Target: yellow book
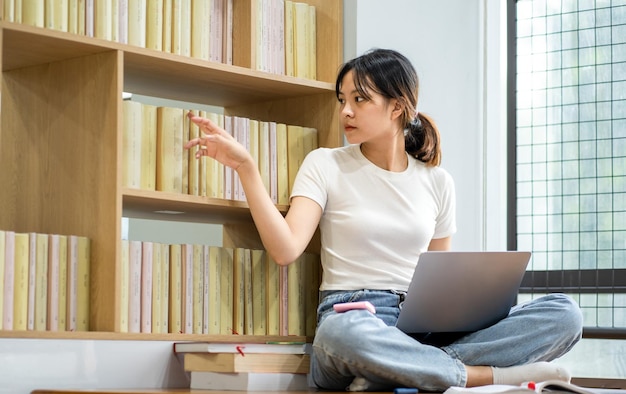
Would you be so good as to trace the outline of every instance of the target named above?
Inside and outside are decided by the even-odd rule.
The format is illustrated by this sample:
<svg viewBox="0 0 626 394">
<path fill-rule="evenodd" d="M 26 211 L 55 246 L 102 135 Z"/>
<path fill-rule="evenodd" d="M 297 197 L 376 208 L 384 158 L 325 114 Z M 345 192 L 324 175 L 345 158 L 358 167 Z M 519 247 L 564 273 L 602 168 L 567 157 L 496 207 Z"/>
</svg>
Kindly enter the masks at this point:
<svg viewBox="0 0 626 394">
<path fill-rule="evenodd" d="M 288 165 L 288 184 L 289 194 L 291 193 L 296 176 L 303 159 L 304 145 L 304 129 L 302 126 L 288 125 L 287 128 L 288 151 L 287 155 Z"/>
<path fill-rule="evenodd" d="M 28 276 L 29 254 L 29 233 L 15 233 L 14 262 L 14 285 L 13 289 L 14 293 L 13 298 L 14 302 L 13 311 L 13 330 L 27 330 L 28 308 Z"/>
<path fill-rule="evenodd" d="M 266 254 L 267 259 L 266 266 L 267 277 L 266 286 L 267 302 L 266 300 L 267 314 L 266 319 L 267 335 L 280 335 L 280 267 L 272 258 L 269 254 Z"/>
<path fill-rule="evenodd" d="M 78 0 L 68 0 L 68 32 L 74 34 L 78 34 Z"/>
<path fill-rule="evenodd" d="M 34 26 L 41 27 L 45 27 L 45 6 L 44 1 L 40 0 L 21 0 L 21 23 Z"/>
<path fill-rule="evenodd" d="M 128 295 L 129 299 L 128 306 L 128 332 L 135 333 L 141 332 L 141 298 L 142 246 L 142 242 L 135 240 L 129 240 L 129 288 Z"/>
<path fill-rule="evenodd" d="M 47 234 L 38 234 L 36 236 L 36 258 L 35 291 L 35 320 L 34 329 L 37 331 L 45 331 L 47 328 L 47 317 L 48 281 L 48 254 L 49 242 Z"/>
<path fill-rule="evenodd" d="M 190 27 L 191 17 L 191 0 L 173 0 L 172 27 L 172 42 L 171 51 L 172 53 L 188 57 L 191 57 L 191 31 Z"/>
<path fill-rule="evenodd" d="M 253 300 L 252 277 L 252 271 L 251 250 L 246 248 L 244 256 L 243 273 L 243 282 L 244 292 L 243 296 L 244 302 L 244 335 L 254 335 L 253 308 Z"/>
<path fill-rule="evenodd" d="M 59 235 L 59 260 L 58 283 L 59 283 L 58 290 L 58 330 L 65 331 L 67 327 L 67 276 L 68 272 L 67 261 L 68 239 L 66 235 Z"/>
<path fill-rule="evenodd" d="M 68 19 L 69 15 L 69 4 L 68 0 L 45 0 L 45 27 L 51 29 L 68 32 L 69 28 L 69 23 Z"/>
<path fill-rule="evenodd" d="M 113 10 L 112 1 L 94 1 L 94 14 L 93 18 L 94 26 L 94 37 L 106 40 L 113 40 L 113 31 L 112 26 L 113 14 Z"/>
<path fill-rule="evenodd" d="M 189 151 L 181 147 L 182 151 L 182 182 L 181 186 L 183 193 L 187 193 L 189 189 Z M 189 139 L 190 123 L 189 117 L 187 115 L 189 111 L 183 111 L 182 124 L 182 144 L 186 143 Z"/>
<path fill-rule="evenodd" d="M 157 107 L 153 105 L 142 104 L 142 116 L 140 138 L 141 143 L 140 176 L 140 188 L 144 190 L 156 190 L 157 133 Z"/>
<path fill-rule="evenodd" d="M 157 177 L 156 186 L 156 190 L 174 193 L 183 193 L 183 130 L 183 109 L 168 107 L 157 107 L 157 169 L 156 173 Z"/>
<path fill-rule="evenodd" d="M 4 230 L 0 230 L 0 328 L 4 327 L 2 323 L 3 321 L 4 305 L 4 285 L 6 252 L 6 234 Z M 6 13 L 6 7 L 5 9 L 5 15 Z"/>
<path fill-rule="evenodd" d="M 147 6 L 146 0 L 133 0 L 128 2 L 128 44 L 131 45 L 141 47 L 146 47 L 147 15 L 146 16 Z"/>
<path fill-rule="evenodd" d="M 245 289 L 244 278 L 244 271 L 245 249 L 240 247 L 234 248 L 233 259 L 233 329 L 235 333 L 242 335 L 244 334 L 244 307 L 245 303 L 244 296 Z"/>
<path fill-rule="evenodd" d="M 48 240 L 48 269 L 47 316 L 47 330 L 52 331 L 58 331 L 58 319 L 59 313 L 58 309 L 59 287 L 59 234 L 50 234 Z"/>
<path fill-rule="evenodd" d="M 119 42 L 120 33 L 119 29 L 120 25 L 120 17 L 119 13 L 120 11 L 120 7 L 119 0 L 111 2 L 111 14 L 109 22 L 110 26 L 111 34 L 110 40 L 112 41 Z"/>
<path fill-rule="evenodd" d="M 78 236 L 78 255 L 77 276 L 78 280 L 77 285 L 77 297 L 76 320 L 76 331 L 89 331 L 90 297 L 90 262 L 91 248 L 90 239 L 84 236 Z"/>
<path fill-rule="evenodd" d="M 15 255 L 14 251 L 15 247 L 15 232 L 11 231 L 5 231 L 4 256 L 4 275 L 2 284 L 3 300 L 2 329 L 5 330 L 13 330 L 14 285 L 14 259 Z"/>
<path fill-rule="evenodd" d="M 220 277 L 220 334 L 225 335 L 230 335 L 234 334 L 233 329 L 233 250 L 232 248 L 222 247 L 221 254 Z"/>
<path fill-rule="evenodd" d="M 192 57 L 204 60 L 209 60 L 210 20 L 210 12 L 211 2 L 204 0 L 191 0 L 191 57 Z"/>
<path fill-rule="evenodd" d="M 184 353 L 184 370 L 188 372 L 200 371 L 204 371 L 228 373 L 245 373 L 249 372 L 258 373 L 285 373 L 308 374 L 310 366 L 310 355 L 306 354 L 251 353 L 245 353 L 245 357 L 237 353 Z"/>
<path fill-rule="evenodd" d="M 305 255 L 303 254 L 287 267 L 288 305 L 288 335 L 305 335 L 305 323 L 306 319 L 305 310 L 305 303 L 306 297 L 304 293 L 305 279 Z"/>
<path fill-rule="evenodd" d="M 123 138 L 122 161 L 122 186 L 137 189 L 141 187 L 142 154 L 143 146 L 142 136 L 143 112 L 141 103 L 128 100 L 123 100 Z"/>
<path fill-rule="evenodd" d="M 222 261 L 221 252 L 222 251 L 221 247 L 215 246 L 209 246 L 209 266 L 208 279 L 209 283 L 208 288 L 209 292 L 207 300 L 208 304 L 208 334 L 220 334 L 221 330 L 221 312 L 220 307 L 221 287 L 221 281 L 220 274 Z"/>
<path fill-rule="evenodd" d="M 251 249 L 252 281 L 252 291 L 253 335 L 267 335 L 266 323 L 267 305 L 266 293 L 267 259 L 266 253 L 264 250 L 256 249 Z"/>
<path fill-rule="evenodd" d="M 288 159 L 288 142 L 287 125 L 283 123 L 276 123 L 276 150 L 277 172 L 277 199 L 278 204 L 285 205 L 289 205 L 290 189 Z"/>
<path fill-rule="evenodd" d="M 2 20 L 4 20 L 10 22 L 16 22 L 15 15 L 15 0 L 4 0 L 4 2 L 2 12 Z M 0 319 L 2 316 L 2 311 L 0 308 Z M 2 301 L 1 299 L 0 297 L 0 301 Z"/>
<path fill-rule="evenodd" d="M 164 6 L 164 0 L 147 0 L 147 8 L 146 15 L 147 19 L 146 24 L 146 48 L 159 51 L 163 50 L 164 18 L 163 20 Z"/>
<path fill-rule="evenodd" d="M 161 257 L 162 253 L 161 244 L 154 242 L 152 245 L 152 278 L 151 282 L 152 286 L 151 321 L 151 333 L 162 333 L 161 329 L 162 327 L 161 322 L 162 300 L 162 272 Z"/>
<path fill-rule="evenodd" d="M 198 244 L 193 244 L 193 282 L 192 280 L 193 291 L 192 300 L 193 298 L 193 327 L 192 332 L 195 334 L 202 334 L 203 330 L 203 319 L 204 301 L 203 296 L 204 292 L 203 251 L 203 246 Z"/>
<path fill-rule="evenodd" d="M 170 247 L 170 258 L 169 303 L 169 332 L 174 333 L 182 333 L 182 269 L 181 244 L 172 244 Z"/>
<path fill-rule="evenodd" d="M 130 260 L 129 241 L 124 238 L 121 242 L 120 271 L 120 303 L 119 307 L 120 323 L 119 331 L 123 333 L 129 332 L 129 311 L 130 271 Z"/>
<path fill-rule="evenodd" d="M 169 244 L 159 244 L 161 249 L 161 262 L 160 260 L 161 268 L 161 296 L 162 298 L 160 315 L 161 317 L 160 322 L 161 328 L 160 332 L 165 333 L 169 333 L 169 300 L 170 296 L 169 291 L 170 265 L 169 267 L 170 253 Z"/>
<path fill-rule="evenodd" d="M 309 29 L 309 5 L 301 2 L 293 2 L 294 34 L 294 68 L 295 76 L 301 78 L 310 78 L 309 71 L 309 55 L 307 42 L 309 39 L 308 27 Z"/>
<path fill-rule="evenodd" d="M 200 160 L 197 159 L 195 155 L 199 148 L 198 147 L 194 147 L 186 151 L 188 152 L 188 188 L 187 193 L 191 195 L 198 196 L 200 195 L 200 183 L 199 179 L 200 173 Z M 200 134 L 199 128 L 194 122 L 189 122 L 189 137 L 186 141 L 198 138 Z M 198 115 L 198 111 L 191 110 L 191 114 Z"/>
<path fill-rule="evenodd" d="M 78 0 L 77 11 L 77 21 L 78 33 L 76 34 L 82 35 L 86 35 L 87 31 L 86 20 L 86 0 Z"/>
<path fill-rule="evenodd" d="M 285 74 L 289 76 L 295 76 L 294 59 L 294 19 L 293 14 L 294 10 L 293 5 L 293 1 L 289 0 L 285 0 L 284 4 L 285 8 L 284 12 L 285 16 L 284 40 L 285 50 Z"/>
<path fill-rule="evenodd" d="M 162 21 L 162 51 L 170 53 L 172 52 L 172 43 L 173 15 L 173 0 L 163 0 Z"/>
<path fill-rule="evenodd" d="M 207 196 L 213 198 L 217 198 L 224 199 L 224 166 L 217 161 L 211 158 L 206 158 Z M 219 126 L 223 128 L 223 115 L 215 113 L 202 111 L 199 115 L 211 120 Z"/>
<path fill-rule="evenodd" d="M 307 42 L 307 47 L 308 55 L 307 57 L 309 61 L 308 67 L 309 71 L 308 72 L 309 78 L 315 80 L 317 77 L 317 69 L 316 65 L 317 57 L 316 49 L 317 45 L 316 40 L 316 9 L 314 5 L 309 5 L 308 15 L 309 19 L 307 27 L 307 33 L 308 37 Z"/>
</svg>

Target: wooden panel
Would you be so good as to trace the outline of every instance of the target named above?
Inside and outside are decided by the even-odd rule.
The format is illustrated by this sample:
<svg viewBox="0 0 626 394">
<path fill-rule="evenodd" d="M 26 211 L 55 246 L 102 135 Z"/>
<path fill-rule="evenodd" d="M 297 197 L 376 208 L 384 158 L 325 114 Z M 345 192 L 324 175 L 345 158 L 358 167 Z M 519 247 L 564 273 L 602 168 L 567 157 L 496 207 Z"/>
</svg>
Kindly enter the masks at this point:
<svg viewBox="0 0 626 394">
<path fill-rule="evenodd" d="M 118 195 L 118 136 L 121 77 L 119 73 L 120 59 L 117 50 L 104 53 L 3 72 L 2 113 L 0 155 L 0 184 L 4 185 L 0 194 L 0 208 L 3 212 L 2 227 L 21 232 L 37 232 L 82 235 L 91 238 L 92 299 L 97 308 L 92 308 L 91 325 L 93 329 L 113 330 L 114 316 L 116 252 L 120 236 L 121 199 Z"/>
</svg>

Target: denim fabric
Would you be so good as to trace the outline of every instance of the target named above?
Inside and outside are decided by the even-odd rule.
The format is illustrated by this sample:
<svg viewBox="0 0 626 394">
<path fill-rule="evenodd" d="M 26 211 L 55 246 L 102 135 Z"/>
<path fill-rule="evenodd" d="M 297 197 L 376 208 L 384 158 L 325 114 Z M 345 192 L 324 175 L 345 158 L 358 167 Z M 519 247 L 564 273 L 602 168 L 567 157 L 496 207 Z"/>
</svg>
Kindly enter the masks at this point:
<svg viewBox="0 0 626 394">
<path fill-rule="evenodd" d="M 485 329 L 470 333 L 436 334 L 413 336 L 407 335 L 395 327 L 404 294 L 400 292 L 377 290 L 358 290 L 354 291 L 325 291 L 320 293 L 320 304 L 318 308 L 318 325 L 313 344 L 311 364 L 311 380 L 318 388 L 332 390 L 344 390 L 355 377 L 363 377 L 372 383 L 369 391 L 389 391 L 396 387 L 416 387 L 425 391 L 443 391 L 450 386 L 465 386 L 466 379 L 465 365 L 483 365 L 503 367 L 556 359 L 569 351 L 582 335 L 582 315 L 578 306 L 572 299 L 562 294 L 552 294 L 513 307 L 508 317 Z M 369 300 L 376 308 L 376 315 L 364 310 L 353 310 L 337 314 L 332 307 L 335 303 Z"/>
</svg>

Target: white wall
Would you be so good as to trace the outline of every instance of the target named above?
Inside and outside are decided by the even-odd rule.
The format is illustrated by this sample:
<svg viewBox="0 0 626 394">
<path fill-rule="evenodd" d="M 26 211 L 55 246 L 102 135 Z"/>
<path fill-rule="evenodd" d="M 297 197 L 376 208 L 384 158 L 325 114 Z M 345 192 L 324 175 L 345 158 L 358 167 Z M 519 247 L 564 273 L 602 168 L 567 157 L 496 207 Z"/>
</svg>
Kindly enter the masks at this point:
<svg viewBox="0 0 626 394">
<path fill-rule="evenodd" d="M 506 196 L 498 193 L 488 200 L 484 191 L 486 184 L 483 172 L 486 167 L 490 169 L 490 180 L 502 180 L 501 174 L 492 174 L 494 169 L 504 169 L 502 165 L 494 164 L 487 167 L 485 161 L 485 150 L 504 149 L 504 127 L 497 131 L 502 135 L 497 141 L 485 138 L 486 89 L 484 65 L 486 60 L 493 61 L 485 58 L 485 14 L 483 9 L 488 2 L 493 16 L 490 26 L 490 49 L 500 50 L 501 33 L 491 29 L 500 28 L 500 2 L 484 0 L 389 0 L 384 2 L 375 0 L 347 0 L 345 11 L 345 57 L 350 58 L 374 47 L 381 47 L 395 49 L 406 55 L 413 63 L 420 78 L 419 111 L 430 114 L 438 124 L 442 138 L 443 156 L 442 166 L 450 172 L 456 182 L 458 207 L 458 232 L 454 237 L 453 248 L 459 250 L 504 249 L 506 244 L 500 230 L 495 237 L 485 235 L 487 223 L 484 206 L 489 202 L 489 213 L 497 213 L 498 220 L 491 224 L 501 226 L 505 217 L 502 205 Z M 489 69 L 489 79 L 500 78 L 501 69 L 497 63 Z M 497 118 L 488 126 L 499 127 L 502 120 Z M 500 61 L 500 52 L 494 54 L 496 63 Z M 489 109 L 498 114 L 490 101 Z M 498 185 L 498 190 L 505 190 L 504 185 Z"/>
</svg>

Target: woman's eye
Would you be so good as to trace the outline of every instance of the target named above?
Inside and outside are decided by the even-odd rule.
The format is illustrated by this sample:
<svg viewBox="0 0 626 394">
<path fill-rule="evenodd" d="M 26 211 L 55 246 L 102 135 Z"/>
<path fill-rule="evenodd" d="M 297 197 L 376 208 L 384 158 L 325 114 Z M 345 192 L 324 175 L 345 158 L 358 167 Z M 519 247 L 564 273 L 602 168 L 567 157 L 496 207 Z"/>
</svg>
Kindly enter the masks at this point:
<svg viewBox="0 0 626 394">
<path fill-rule="evenodd" d="M 356 96 L 355 98 L 355 102 L 361 102 L 366 100 L 364 98 L 360 96 Z"/>
<path fill-rule="evenodd" d="M 338 98 L 338 101 L 340 104 L 344 104 L 345 103 L 345 99 L 342 98 Z"/>
</svg>

